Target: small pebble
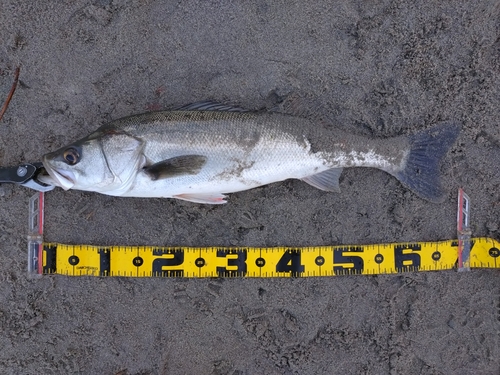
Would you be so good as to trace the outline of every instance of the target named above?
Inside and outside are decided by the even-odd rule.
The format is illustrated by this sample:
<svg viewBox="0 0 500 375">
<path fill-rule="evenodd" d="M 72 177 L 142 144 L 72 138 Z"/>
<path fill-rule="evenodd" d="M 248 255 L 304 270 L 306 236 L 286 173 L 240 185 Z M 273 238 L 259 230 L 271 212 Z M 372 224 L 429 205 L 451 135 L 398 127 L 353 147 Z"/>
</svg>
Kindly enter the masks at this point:
<svg viewBox="0 0 500 375">
<path fill-rule="evenodd" d="M 491 232 L 494 232 L 498 231 L 499 227 L 498 222 L 493 221 L 489 221 L 486 225 L 487 229 Z"/>
</svg>

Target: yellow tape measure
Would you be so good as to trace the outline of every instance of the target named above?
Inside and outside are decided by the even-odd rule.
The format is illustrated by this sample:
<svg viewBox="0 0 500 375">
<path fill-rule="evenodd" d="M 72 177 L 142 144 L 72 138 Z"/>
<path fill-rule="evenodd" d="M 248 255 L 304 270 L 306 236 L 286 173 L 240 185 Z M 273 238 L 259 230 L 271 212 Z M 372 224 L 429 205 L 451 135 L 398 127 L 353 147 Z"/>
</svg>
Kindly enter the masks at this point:
<svg viewBox="0 0 500 375">
<path fill-rule="evenodd" d="M 458 200 L 457 230 L 459 239 L 439 242 L 421 242 L 386 244 L 301 247 L 278 247 L 266 248 L 244 247 L 181 247 L 72 245 L 43 242 L 43 223 L 44 197 L 42 192 L 30 199 L 30 220 L 28 271 L 33 275 L 56 274 L 75 276 L 167 277 L 188 277 L 193 278 L 216 277 L 317 277 L 322 276 L 390 274 L 406 272 L 448 270 L 452 269 L 465 270 L 472 268 L 500 268 L 500 242 L 489 238 L 471 238 L 469 221 L 470 215 L 469 197 L 460 188 Z"/>
<path fill-rule="evenodd" d="M 84 245 L 71 245 L 51 243 L 43 243 L 38 249 L 39 253 L 37 257 L 40 261 L 36 266 L 38 274 L 58 274 L 70 276 L 112 276 L 135 277 L 186 277 L 193 278 L 216 277 L 317 277 L 321 276 L 390 274 L 414 271 L 450 270 L 457 267 L 458 257 L 458 240 L 439 242 L 409 243 L 343 246 L 252 248 L 234 247 L 204 247 L 198 248 L 184 247 L 118 246 L 107 247 Z M 470 242 L 470 268 L 500 268 L 500 242 L 487 238 L 473 238 Z"/>
</svg>

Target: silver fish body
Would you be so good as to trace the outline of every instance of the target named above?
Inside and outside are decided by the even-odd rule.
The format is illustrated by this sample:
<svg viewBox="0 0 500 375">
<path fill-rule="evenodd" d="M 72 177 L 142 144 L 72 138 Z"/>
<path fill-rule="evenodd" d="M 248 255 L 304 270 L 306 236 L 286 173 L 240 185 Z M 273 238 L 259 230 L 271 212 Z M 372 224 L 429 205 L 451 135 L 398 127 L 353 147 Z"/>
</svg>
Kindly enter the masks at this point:
<svg viewBox="0 0 500 375">
<path fill-rule="evenodd" d="M 372 139 L 330 129 L 306 119 L 273 112 L 242 112 L 223 110 L 200 110 L 195 106 L 184 110 L 156 112 L 132 116 L 111 122 L 83 139 L 43 157 L 43 164 L 49 175 L 40 177 L 43 182 L 64 188 L 98 192 L 109 195 L 131 197 L 165 197 L 212 204 L 225 203 L 225 194 L 240 191 L 291 178 L 300 179 L 322 190 L 338 191 L 340 174 L 343 167 L 372 167 L 381 169 L 393 175 L 422 197 L 432 201 L 440 201 L 443 194 L 439 186 L 438 175 L 439 161 L 459 133 L 456 125 L 447 123 L 415 136 L 384 139 Z M 430 164 L 431 170 L 426 172 Z"/>
</svg>

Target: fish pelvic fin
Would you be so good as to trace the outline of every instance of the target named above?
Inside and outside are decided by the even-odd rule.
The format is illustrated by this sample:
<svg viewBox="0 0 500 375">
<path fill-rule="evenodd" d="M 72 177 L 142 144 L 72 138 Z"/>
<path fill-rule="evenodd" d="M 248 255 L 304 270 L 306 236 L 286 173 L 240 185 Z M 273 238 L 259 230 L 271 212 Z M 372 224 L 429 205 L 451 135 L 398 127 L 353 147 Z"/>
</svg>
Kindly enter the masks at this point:
<svg viewBox="0 0 500 375">
<path fill-rule="evenodd" d="M 225 201 L 226 195 L 215 193 L 210 194 L 182 194 L 171 196 L 174 198 L 187 201 L 196 203 L 209 204 L 223 204 L 228 203 Z"/>
<path fill-rule="evenodd" d="M 441 187 L 440 180 L 440 165 L 441 161 L 447 153 L 449 149 L 454 143 L 460 131 L 460 126 L 454 122 L 443 122 L 432 128 L 409 137 L 410 149 L 405 168 L 393 174 L 400 182 L 421 197 L 434 203 L 440 203 L 444 201 L 445 197 L 445 193 Z"/>
<path fill-rule="evenodd" d="M 335 192 L 340 193 L 339 179 L 343 169 L 341 168 L 333 168 L 313 175 L 302 178 L 302 180 L 312 186 L 324 191 Z"/>
</svg>

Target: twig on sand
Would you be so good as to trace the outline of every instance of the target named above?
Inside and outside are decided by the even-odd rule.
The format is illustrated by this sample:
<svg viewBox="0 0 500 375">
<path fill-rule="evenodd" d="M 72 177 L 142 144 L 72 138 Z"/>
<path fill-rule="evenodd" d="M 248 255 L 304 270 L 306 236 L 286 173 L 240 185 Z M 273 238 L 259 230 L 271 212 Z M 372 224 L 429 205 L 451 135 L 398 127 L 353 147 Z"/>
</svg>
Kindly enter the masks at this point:
<svg viewBox="0 0 500 375">
<path fill-rule="evenodd" d="M 15 73 L 14 81 L 11 88 L 9 93 L 0 112 L 0 122 L 10 102 L 16 89 L 19 77 L 20 69 L 20 67 L 17 67 Z"/>
</svg>

